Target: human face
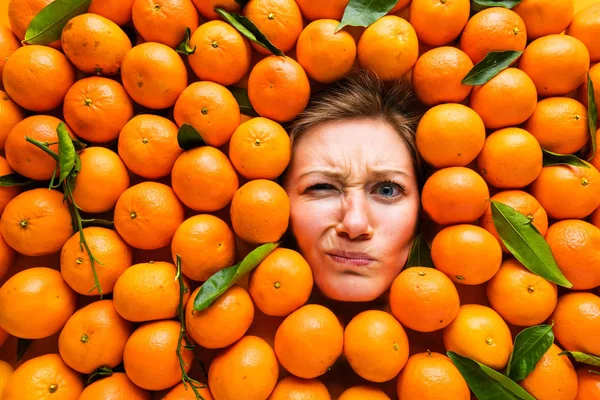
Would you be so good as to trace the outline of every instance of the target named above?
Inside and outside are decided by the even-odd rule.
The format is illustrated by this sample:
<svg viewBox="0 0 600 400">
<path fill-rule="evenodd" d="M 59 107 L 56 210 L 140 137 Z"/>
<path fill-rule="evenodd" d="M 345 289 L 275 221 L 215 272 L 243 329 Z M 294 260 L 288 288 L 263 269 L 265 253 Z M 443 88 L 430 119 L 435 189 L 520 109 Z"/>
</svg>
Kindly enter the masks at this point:
<svg viewBox="0 0 600 400">
<path fill-rule="evenodd" d="M 373 119 L 352 119 L 321 124 L 305 132 L 295 144 L 292 158 L 283 185 L 290 199 L 290 226 L 302 254 L 312 268 L 315 283 L 325 296 L 338 301 L 371 301 L 384 294 L 405 264 L 417 227 L 420 202 L 417 178 L 409 150 L 397 132 L 386 122 Z"/>
</svg>

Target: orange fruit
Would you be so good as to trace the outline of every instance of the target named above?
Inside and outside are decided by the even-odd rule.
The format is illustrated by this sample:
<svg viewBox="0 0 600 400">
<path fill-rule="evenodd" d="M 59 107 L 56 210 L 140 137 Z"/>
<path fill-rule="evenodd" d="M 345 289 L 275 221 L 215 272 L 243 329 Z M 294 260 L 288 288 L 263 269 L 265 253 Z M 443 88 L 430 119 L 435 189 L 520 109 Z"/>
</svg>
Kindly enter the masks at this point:
<svg viewBox="0 0 600 400">
<path fill-rule="evenodd" d="M 196 7 L 200 13 L 205 19 L 212 20 L 220 18 L 218 14 L 213 10 L 218 7 L 221 8 L 230 13 L 239 13 L 241 6 L 234 0 L 193 0 Z"/>
<path fill-rule="evenodd" d="M 459 371 L 448 357 L 442 354 L 429 351 L 425 353 L 418 353 L 411 356 L 403 370 L 399 374 L 397 382 L 397 391 L 399 400 L 420 399 L 432 399 L 471 400 L 469 388 L 466 382 Z"/>
<path fill-rule="evenodd" d="M 221 295 L 206 309 L 199 311 L 194 311 L 194 301 L 200 290 L 199 286 L 191 295 L 186 308 L 186 327 L 189 337 L 200 346 L 211 349 L 222 348 L 229 346 L 242 338 L 252 323 L 254 316 L 254 306 L 251 298 L 246 289 L 236 284 L 229 288 Z"/>
<path fill-rule="evenodd" d="M 19 253 L 29 256 L 38 256 L 52 254 L 58 252 L 73 234 L 71 215 L 61 192 L 44 188 L 39 188 L 23 192 L 10 201 L 6 206 L 0 220 L 0 231 L 7 244 Z"/>
<path fill-rule="evenodd" d="M 590 223 L 580 220 L 572 219 L 559 221 L 550 226 L 545 236 L 545 238 L 561 271 L 565 276 L 573 285 L 572 290 L 581 290 L 592 289 L 600 285 L 600 251 L 600 229 Z"/>
<path fill-rule="evenodd" d="M 563 154 L 571 154 L 577 152 L 585 146 L 589 138 L 588 117 L 586 107 L 576 100 L 566 97 L 554 97 L 544 99 L 537 103 L 536 107 L 533 113 L 523 127 L 536 138 L 541 147 L 552 152 Z"/>
<path fill-rule="evenodd" d="M 338 400 L 361 400 L 365 399 L 374 400 L 391 400 L 381 389 L 375 387 L 369 386 L 355 386 L 345 390 L 338 398 Z"/>
<path fill-rule="evenodd" d="M 453 351 L 461 355 L 469 357 L 494 369 L 500 369 L 505 367 L 513 348 L 511 333 L 507 325 L 498 313 L 492 309 L 481 305 L 468 304 L 462 305 L 457 316 L 452 323 L 443 329 L 443 340 L 445 348 L 449 351 Z"/>
<path fill-rule="evenodd" d="M 319 19 L 308 24 L 304 29 L 300 35 L 296 47 L 296 52 L 298 61 L 310 78 L 318 82 L 325 83 L 332 83 L 344 77 L 353 67 L 356 57 L 357 50 L 355 41 L 351 34 L 343 30 L 335 32 L 339 22 L 333 19 Z"/>
<path fill-rule="evenodd" d="M 248 93 L 249 99 L 256 112 L 260 115 L 278 122 L 286 122 L 292 120 L 307 106 L 310 95 L 310 87 L 308 77 L 300 64 L 288 57 L 281 57 L 273 55 L 265 58 L 258 62 L 251 71 L 248 80 Z"/>
<path fill-rule="evenodd" d="M 516 5 L 513 9 L 523 20 L 527 28 L 527 36 L 529 40 L 552 34 L 558 34 L 564 31 L 570 25 L 574 12 L 574 0 L 524 0 Z"/>
<path fill-rule="evenodd" d="M 243 8 L 243 15 L 251 21 L 265 36 L 272 44 L 283 52 L 289 51 L 293 49 L 303 28 L 302 15 L 298 6 L 294 0 L 250 0 Z M 271 54 L 270 50 L 251 42 L 252 47 L 260 53 L 265 54 Z"/>
<path fill-rule="evenodd" d="M 291 376 L 286 376 L 278 382 L 273 391 L 270 395 L 267 400 L 299 400 L 303 399 L 310 400 L 330 400 L 331 398 L 330 394 L 327 388 L 323 383 L 316 379 L 307 380 Z"/>
<path fill-rule="evenodd" d="M 460 103 L 465 100 L 472 90 L 472 86 L 468 85 L 462 84 L 462 80 L 473 67 L 473 64 L 468 55 L 459 49 L 448 46 L 443 46 L 432 49 L 426 52 L 419 57 L 414 66 L 411 76 L 413 86 L 416 96 L 425 104 L 430 106 L 442 103 Z"/>
<path fill-rule="evenodd" d="M 206 212 L 212 212 L 222 209 L 230 203 L 239 186 L 239 180 L 234 168 L 229 160 L 219 149 L 209 146 L 203 146 L 186 151 L 179 156 L 173 167 L 171 175 L 172 186 L 179 199 L 187 206 L 195 211 Z"/>
<path fill-rule="evenodd" d="M 13 264 L 16 258 L 16 253 L 6 242 L 0 233 L 0 280 L 5 276 L 9 269 Z"/>
<path fill-rule="evenodd" d="M 577 396 L 574 400 L 583 400 L 592 399 L 600 397 L 600 374 L 594 372 L 599 372 L 597 367 L 595 368 L 588 366 L 582 366 L 576 370 L 578 378 L 578 389 Z"/>
<path fill-rule="evenodd" d="M 178 46 L 184 39 L 185 35 L 185 29 L 188 28 L 193 32 L 197 29 L 199 24 L 198 13 L 192 1 L 193 0 L 135 0 L 132 9 L 132 18 L 135 29 L 147 42 L 156 42 L 161 43 L 173 48 Z"/>
<path fill-rule="evenodd" d="M 530 193 L 537 199 L 547 212 L 549 217 L 556 219 L 578 218 L 584 218 L 591 214 L 600 204 L 600 172 L 588 163 L 589 168 L 579 167 L 568 165 L 556 165 L 543 167 L 540 174 L 530 187 Z"/>
<path fill-rule="evenodd" d="M 595 226 L 600 228 L 600 207 L 594 211 L 591 215 L 590 219 L 590 223 L 591 223 Z"/>
<path fill-rule="evenodd" d="M 470 0 L 412 0 L 410 7 L 410 14 L 409 21 L 414 28 L 416 32 L 420 42 L 433 46 L 440 46 L 445 45 L 455 40 L 462 32 L 469 19 L 470 13 Z"/>
<path fill-rule="evenodd" d="M 161 183 L 147 181 L 133 186 L 124 191 L 117 201 L 114 212 L 114 225 L 120 236 L 132 247 L 149 250 L 156 249 L 169 245 L 177 228 L 184 220 L 184 208 L 173 190 L 168 186 Z"/>
<path fill-rule="evenodd" d="M 124 318 L 130 321 L 139 322 L 174 318 L 177 314 L 180 296 L 179 282 L 175 279 L 177 270 L 174 264 L 160 261 L 154 262 L 136 264 L 125 270 L 115 283 L 113 297 L 114 305 L 118 313 Z M 184 293 L 184 303 L 190 298 L 189 293 Z M 189 286 L 186 282 L 185 286 Z"/>
<path fill-rule="evenodd" d="M 59 272 L 53 269 L 42 267 L 34 267 L 19 272 L 7 280 L 0 289 L 0 325 L 5 331 L 14 336 L 27 339 L 38 339 L 47 337 L 56 334 L 76 310 L 77 296 L 63 280 Z"/>
<path fill-rule="evenodd" d="M 124 372 L 114 372 L 111 376 L 95 381 L 84 389 L 78 400 L 117 400 L 121 396 L 121 398 L 129 400 L 150 400 L 150 394 L 149 392 L 134 385 Z"/>
<path fill-rule="evenodd" d="M 21 45 L 12 32 L 9 28 L 3 25 L 0 25 L 0 85 L 2 85 L 2 71 L 4 67 L 6 61 L 13 52 L 18 49 Z"/>
<path fill-rule="evenodd" d="M 161 390 L 170 388 L 180 382 L 182 374 L 179 358 L 176 353 L 178 345 L 180 330 L 180 322 L 167 320 L 147 323 L 136 329 L 126 342 L 123 358 L 124 367 L 128 377 L 135 385 L 148 390 Z M 183 339 L 181 349 L 184 370 L 187 374 L 190 369 L 194 356 L 191 350 L 184 347 L 186 343 Z"/>
<path fill-rule="evenodd" d="M 28 45 L 15 50 L 5 63 L 2 73 L 2 80 L 6 92 L 14 102 L 26 109 L 37 112 L 46 112 L 54 109 L 61 105 L 66 94 L 75 81 L 75 71 L 66 56 L 59 51 L 48 46 L 34 45 Z"/>
<path fill-rule="evenodd" d="M 527 131 L 519 128 L 504 128 L 494 132 L 487 137 L 482 150 L 477 157 L 477 164 L 480 175 L 491 185 L 498 188 L 522 188 L 528 185 L 536 179 L 542 170 L 543 162 L 543 154 L 540 145 L 534 136 Z"/>
<path fill-rule="evenodd" d="M 171 121 L 161 116 L 148 114 L 142 114 L 134 117 L 124 125 L 119 135 L 118 148 L 118 153 L 129 170 L 135 174 L 150 179 L 157 179 L 169 175 L 176 160 L 183 151 L 179 146 L 177 139 L 178 129 L 177 125 Z"/>
<path fill-rule="evenodd" d="M 278 362 L 273 349 L 261 338 L 254 336 L 245 336 L 233 345 L 221 351 L 213 360 L 208 371 L 208 385 L 214 398 L 220 400 L 235 400 L 239 399 L 252 400 L 266 399 L 276 386 L 279 374 Z"/>
<path fill-rule="evenodd" d="M 203 81 L 205 82 L 195 82 L 185 88 L 175 103 L 174 118 L 178 125 L 189 124 L 193 126 L 210 146 L 218 147 L 227 143 L 234 131 L 240 124 L 240 115 L 239 106 L 233 94 L 225 87 L 213 82 Z"/>
<path fill-rule="evenodd" d="M 316 304 L 308 304 L 291 313 L 280 325 L 275 336 L 274 349 L 280 364 L 289 372 L 298 377 L 306 379 L 311 379 L 323 375 L 334 363 L 342 353 L 344 344 L 344 330 L 335 314 L 326 307 Z"/>
<path fill-rule="evenodd" d="M 537 38 L 527 46 L 519 61 L 519 68 L 531 78 L 535 85 L 538 94 L 542 97 L 564 95 L 574 90 L 585 81 L 587 72 L 590 66 L 590 59 L 588 50 L 580 40 L 570 36 L 554 34 Z M 562 79 L 554 79 L 559 75 Z"/>
<path fill-rule="evenodd" d="M 196 49 L 194 53 L 188 56 L 190 66 L 196 75 L 203 81 L 211 81 L 226 86 L 239 82 L 248 73 L 251 62 L 251 48 L 248 42 L 237 30 L 227 23 L 219 20 L 205 22 L 195 30 L 190 40 L 190 46 Z"/>
<path fill-rule="evenodd" d="M 87 12 L 100 15 L 112 21 L 120 26 L 125 25 L 132 20 L 132 7 L 135 0 L 121 0 L 117 2 L 102 0 L 92 0 Z"/>
<path fill-rule="evenodd" d="M 8 0 L 8 18 L 10 25 L 12 31 L 19 40 L 23 40 L 26 32 L 31 21 L 43 8 L 54 0 Z M 52 47 L 59 48 L 60 44 L 59 40 L 51 43 Z"/>
<path fill-rule="evenodd" d="M 600 61 L 600 46 L 598 43 L 597 39 L 600 35 L 600 5 L 596 3 L 593 3 L 577 12 L 574 16 L 566 31 L 567 35 L 575 37 L 585 44 L 590 54 L 591 63 Z"/>
<path fill-rule="evenodd" d="M 234 232 L 243 240 L 250 243 L 259 243 L 276 242 L 281 238 L 288 228 L 290 208 L 290 201 L 284 189 L 272 180 L 257 179 L 248 182 L 239 188 L 235 193 L 231 201 L 230 215 Z"/>
<path fill-rule="evenodd" d="M 179 254 L 181 258 L 181 271 L 188 278 L 197 281 L 206 281 L 214 274 L 224 268 L 230 267 L 235 262 L 235 238 L 231 229 L 221 218 L 208 214 L 199 214 L 186 219 L 176 230 L 171 245 L 171 253 L 175 263 Z M 203 249 L 199 253 L 198 249 Z"/>
<path fill-rule="evenodd" d="M 594 95 L 596 104 L 600 104 L 600 63 L 597 63 L 591 67 L 588 72 L 589 76 L 592 81 L 594 88 Z M 578 92 L 578 98 L 581 103 L 588 107 L 588 83 L 586 78 L 583 84 L 579 87 Z"/>
<path fill-rule="evenodd" d="M 124 87 L 132 99 L 139 104 L 150 109 L 160 109 L 173 106 L 181 93 L 187 86 L 187 70 L 179 54 L 164 44 L 152 42 L 147 42 L 136 46 L 127 52 L 123 60 L 121 68 L 121 76 Z"/>
<path fill-rule="evenodd" d="M 191 388 L 189 383 L 184 386 L 183 382 L 174 387 L 165 395 L 160 400 L 198 400 Z M 209 388 L 205 384 L 205 387 L 197 389 L 200 394 L 204 400 L 214 400 L 210 392 Z"/>
<path fill-rule="evenodd" d="M 11 187 L 0 187 L 0 216 L 8 203 L 21 192 L 20 188 L 16 186 Z M 8 175 L 15 173 L 10 167 L 7 161 L 4 157 L 0 156 L 0 177 Z"/>
<path fill-rule="evenodd" d="M 433 268 L 420 267 L 406 268 L 396 277 L 391 286 L 389 298 L 392 314 L 406 327 L 421 332 L 431 332 L 445 327 L 457 316 L 460 305 L 460 301 L 458 293 L 454 284 L 445 274 Z"/>
<path fill-rule="evenodd" d="M 133 330 L 133 324 L 123 318 L 117 313 L 112 300 L 101 300 L 92 303 L 78 310 L 69 318 L 61 332 L 58 343 L 61 358 L 73 369 L 81 373 L 90 374 L 100 367 L 106 367 L 113 368 L 122 362 L 125 345 Z"/>
<path fill-rule="evenodd" d="M 557 289 L 556 284 L 550 282 L 526 269 L 521 263 L 514 259 L 509 259 L 503 262 L 498 272 L 487 282 L 487 296 L 493 309 L 499 313 L 506 322 L 519 326 L 531 326 L 541 324 L 552 314 L 557 302 Z"/>
<path fill-rule="evenodd" d="M 538 400 L 568 400 L 576 398 L 578 389 L 578 379 L 577 374 L 572 364 L 567 355 L 557 355 L 563 350 L 553 343 L 537 363 L 535 367 L 520 384 L 528 392 Z"/>
<path fill-rule="evenodd" d="M 346 7 L 350 0 L 325 0 L 317 2 L 313 0 L 295 0 L 301 11 L 303 17 L 311 21 L 322 19 L 331 19 L 340 21 L 344 13 Z"/>
<path fill-rule="evenodd" d="M 489 194 L 489 190 L 483 178 L 472 170 L 464 167 L 449 167 L 437 171 L 430 176 L 424 184 L 421 200 L 424 211 L 429 214 L 432 220 L 441 225 L 471 222 L 480 217 L 485 211 Z"/>
<path fill-rule="evenodd" d="M 0 90 L 0 150 L 4 150 L 6 140 L 13 127 L 19 122 L 25 118 L 23 110 L 13 101 L 10 98 L 4 91 Z M 0 29 L 2 29 L 1 24 Z"/>
<path fill-rule="evenodd" d="M 24 363 L 11 374 L 8 379 L 3 394 L 3 399 L 8 400 L 48 400 L 58 398 L 66 400 L 77 400 L 84 388 L 83 382 L 78 374 L 70 368 L 65 363 L 58 354 L 49 354 L 34 358 Z"/>
<path fill-rule="evenodd" d="M 474 87 L 470 97 L 470 107 L 480 115 L 487 129 L 496 129 L 520 124 L 524 122 L 531 116 L 535 109 L 537 101 L 537 97 L 536 86 L 532 80 L 527 74 L 520 70 L 515 68 L 507 68 L 483 85 Z M 497 112 L 501 109 L 502 113 Z"/>
<path fill-rule="evenodd" d="M 360 37 L 357 47 L 358 60 L 361 67 L 373 71 L 381 80 L 392 80 L 402 78 L 415 64 L 418 57 L 418 40 L 416 32 L 410 23 L 403 19 L 394 15 L 386 15 L 369 26 Z"/>
<path fill-rule="evenodd" d="M 590 161 L 590 162 L 596 169 L 600 168 L 600 153 L 597 151 L 596 153 Z M 596 136 L 596 142 L 597 144 L 599 139 L 600 141 L 600 127 L 599 127 L 595 134 Z"/>
<path fill-rule="evenodd" d="M 65 96 L 63 108 L 63 114 L 66 122 L 80 138 L 96 143 L 106 143 L 118 138 L 120 132 L 124 125 L 132 118 L 134 113 L 133 104 L 122 85 L 111 79 L 100 77 L 90 77 L 79 80 L 73 84 Z"/>
<path fill-rule="evenodd" d="M 460 41 L 460 48 L 469 55 L 474 64 L 479 63 L 490 51 L 504 51 L 508 50 L 519 51 L 524 51 L 527 40 L 527 34 L 526 25 L 521 17 L 513 11 L 502 7 L 493 7 L 482 10 L 471 17 L 464 28 Z"/>
<path fill-rule="evenodd" d="M 553 331 L 557 340 L 566 350 L 582 352 L 595 355 L 600 354 L 600 343 L 596 340 L 598 331 L 600 328 L 600 297 L 592 293 L 586 292 L 573 292 L 560 296 L 556 307 L 549 320 L 554 322 Z"/>
<path fill-rule="evenodd" d="M 3 360 L 0 360 L 0 393 L 2 393 L 6 384 L 7 380 L 14 370 L 10 363 L 7 362 Z"/>
<path fill-rule="evenodd" d="M 83 234 L 93 256 L 97 260 L 94 264 L 100 285 L 104 294 L 111 293 L 117 280 L 122 273 L 132 265 L 132 250 L 115 231 L 100 227 L 88 227 L 83 229 Z M 80 233 L 75 233 L 65 244 L 62 249 L 60 259 L 60 264 L 62 277 L 73 290 L 82 295 L 98 295 L 98 288 L 90 292 L 95 283 L 88 254 L 84 246 L 80 242 Z"/>
</svg>

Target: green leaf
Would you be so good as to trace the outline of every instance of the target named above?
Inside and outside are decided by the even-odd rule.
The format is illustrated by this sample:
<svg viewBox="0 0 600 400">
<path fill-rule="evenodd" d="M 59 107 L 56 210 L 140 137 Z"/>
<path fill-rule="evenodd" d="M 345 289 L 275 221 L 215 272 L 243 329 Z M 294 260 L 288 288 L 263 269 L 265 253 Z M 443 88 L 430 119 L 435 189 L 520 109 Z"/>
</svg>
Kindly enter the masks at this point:
<svg viewBox="0 0 600 400">
<path fill-rule="evenodd" d="M 16 361 L 19 362 L 25 354 L 27 351 L 33 340 L 29 339 L 18 338 L 17 343 L 17 356 Z"/>
<path fill-rule="evenodd" d="M 229 89 L 235 98 L 238 103 L 241 113 L 250 116 L 255 117 L 259 115 L 254 109 L 249 99 L 247 89 L 236 87 L 229 87 Z"/>
<path fill-rule="evenodd" d="M 591 138 L 591 153 L 588 159 L 589 160 L 594 157 L 597 149 L 596 136 L 597 125 L 598 115 L 598 110 L 597 105 L 595 101 L 594 90 L 594 86 L 588 71 L 587 81 L 588 85 L 587 98 L 588 96 L 588 122 Z"/>
<path fill-rule="evenodd" d="M 346 7 L 342 19 L 334 31 L 337 32 L 347 26 L 357 26 L 368 27 L 382 17 L 389 13 L 399 1 L 397 0 L 350 0 Z"/>
<path fill-rule="evenodd" d="M 550 248 L 544 238 L 534 226 L 528 218 L 511 207 L 495 201 L 491 201 L 492 218 L 496 229 L 502 241 L 512 254 L 528 269 L 534 273 L 548 280 L 564 287 L 571 288 L 572 284 L 566 279 L 560 270 L 553 256 Z"/>
<path fill-rule="evenodd" d="M 14 173 L 0 176 L 0 187 L 5 187 L 24 186 L 29 184 L 33 182 L 33 181 L 18 174 Z"/>
<path fill-rule="evenodd" d="M 87 386 L 88 385 L 97 380 L 101 378 L 107 377 L 113 375 L 114 372 L 111 368 L 107 367 L 100 367 L 90 375 L 86 382 Z"/>
<path fill-rule="evenodd" d="M 542 149 L 543 153 L 543 166 L 562 165 L 569 165 L 579 167 L 590 168 L 589 165 L 584 162 L 576 156 L 571 154 L 562 154 L 554 153 L 544 149 Z"/>
<path fill-rule="evenodd" d="M 76 158 L 78 158 L 73 142 L 68 132 L 64 123 L 60 122 L 57 128 L 59 152 L 59 161 L 60 175 L 58 184 L 61 184 L 73 171 L 76 165 Z"/>
<path fill-rule="evenodd" d="M 420 233 L 416 237 L 411 248 L 407 262 L 405 268 L 416 267 L 416 266 L 427 267 L 434 267 L 434 265 L 431 256 L 431 251 L 429 245 Z"/>
<path fill-rule="evenodd" d="M 521 51 L 491 51 L 478 63 L 469 71 L 462 81 L 463 84 L 473 86 L 485 84 L 502 71 L 510 66 L 523 52 Z"/>
<path fill-rule="evenodd" d="M 24 38 L 23 43 L 32 44 L 48 44 L 60 39 L 64 27 L 70 19 L 78 15 L 86 13 L 92 0 L 54 0 L 41 10 L 32 20 L 29 25 Z"/>
<path fill-rule="evenodd" d="M 520 3 L 523 0 L 472 0 L 471 5 L 471 9 L 476 12 L 478 12 L 484 9 L 492 7 L 502 7 L 506 8 L 511 9 Z"/>
<path fill-rule="evenodd" d="M 239 263 L 227 268 L 221 270 L 211 276 L 207 281 L 203 283 L 199 292 L 194 300 L 194 311 L 200 311 L 210 306 L 210 304 L 234 284 L 243 276 L 259 265 L 269 254 L 279 246 L 279 243 L 267 243 L 258 247 L 251 252 Z"/>
<path fill-rule="evenodd" d="M 251 20 L 241 15 L 233 13 L 229 13 L 221 8 L 215 8 L 215 12 L 221 16 L 225 21 L 229 23 L 235 28 L 244 36 L 250 40 L 272 52 L 274 54 L 280 56 L 284 56 L 284 53 L 270 42 L 266 37 L 254 24 Z"/>
<path fill-rule="evenodd" d="M 76 151 L 78 152 L 86 148 L 87 146 L 87 144 L 76 139 L 72 139 L 72 141 Z"/>
<path fill-rule="evenodd" d="M 558 355 L 568 355 L 572 356 L 575 360 L 575 361 L 583 363 L 589 365 L 600 367 L 600 357 L 598 356 L 586 354 L 581 352 L 573 351 L 563 351 Z"/>
<path fill-rule="evenodd" d="M 452 351 L 448 351 L 447 355 L 453 362 L 477 398 L 481 400 L 536 400 L 527 391 L 509 378 L 494 370 L 468 357 L 462 356 Z"/>
<path fill-rule="evenodd" d="M 506 371 L 506 375 L 513 380 L 517 382 L 525 379 L 534 368 L 543 355 L 548 351 L 554 341 L 554 336 L 551 325 L 537 325 L 525 329 L 516 336 L 513 351 L 510 357 Z"/>
<path fill-rule="evenodd" d="M 206 145 L 206 143 L 200 134 L 192 125 L 188 124 L 183 124 L 179 129 L 177 138 L 179 146 L 184 150 L 188 150 L 194 148 L 204 146 Z"/>
<path fill-rule="evenodd" d="M 196 49 L 196 45 L 192 48 L 190 44 L 191 30 L 190 28 L 186 27 L 185 30 L 185 36 L 183 41 L 177 46 L 176 51 L 176 52 L 187 55 L 190 55 L 194 53 Z"/>
</svg>

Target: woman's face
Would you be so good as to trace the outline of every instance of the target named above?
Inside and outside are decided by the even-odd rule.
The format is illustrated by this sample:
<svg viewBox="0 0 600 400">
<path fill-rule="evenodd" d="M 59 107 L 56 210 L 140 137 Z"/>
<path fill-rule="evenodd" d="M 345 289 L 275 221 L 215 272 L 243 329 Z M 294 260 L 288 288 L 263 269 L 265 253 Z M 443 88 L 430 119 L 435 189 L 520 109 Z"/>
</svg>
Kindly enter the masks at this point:
<svg viewBox="0 0 600 400">
<path fill-rule="evenodd" d="M 372 119 L 355 119 L 318 125 L 308 131 L 296 142 L 291 162 L 284 181 L 284 187 L 290 199 L 291 206 L 290 225 L 301 252 L 312 268 L 315 283 L 326 297 L 341 301 L 372 301 L 386 291 L 405 264 L 415 233 L 418 220 L 420 201 L 417 181 L 412 159 L 408 149 L 399 135 L 388 123 Z"/>
</svg>

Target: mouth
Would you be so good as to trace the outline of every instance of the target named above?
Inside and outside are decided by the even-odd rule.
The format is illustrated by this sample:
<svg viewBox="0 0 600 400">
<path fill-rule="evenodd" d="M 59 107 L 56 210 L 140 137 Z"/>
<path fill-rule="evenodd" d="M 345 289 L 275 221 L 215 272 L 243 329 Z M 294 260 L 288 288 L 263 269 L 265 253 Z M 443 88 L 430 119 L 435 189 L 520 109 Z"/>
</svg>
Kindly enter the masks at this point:
<svg viewBox="0 0 600 400">
<path fill-rule="evenodd" d="M 335 262 L 342 265 L 351 266 L 367 266 L 375 261 L 373 257 L 366 253 L 353 252 L 335 251 L 329 251 L 331 252 L 326 252 L 327 256 Z"/>
</svg>

